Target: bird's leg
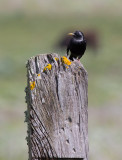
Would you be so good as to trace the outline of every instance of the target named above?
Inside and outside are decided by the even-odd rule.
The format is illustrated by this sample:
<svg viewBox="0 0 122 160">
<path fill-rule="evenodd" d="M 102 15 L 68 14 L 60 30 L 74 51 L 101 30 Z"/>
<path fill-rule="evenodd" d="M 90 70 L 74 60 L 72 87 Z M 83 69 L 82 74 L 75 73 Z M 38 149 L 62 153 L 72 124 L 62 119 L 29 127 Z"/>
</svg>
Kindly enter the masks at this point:
<svg viewBox="0 0 122 160">
<path fill-rule="evenodd" d="M 69 54 L 69 47 L 67 47 L 67 51 L 66 56 L 67 58 Z"/>
</svg>

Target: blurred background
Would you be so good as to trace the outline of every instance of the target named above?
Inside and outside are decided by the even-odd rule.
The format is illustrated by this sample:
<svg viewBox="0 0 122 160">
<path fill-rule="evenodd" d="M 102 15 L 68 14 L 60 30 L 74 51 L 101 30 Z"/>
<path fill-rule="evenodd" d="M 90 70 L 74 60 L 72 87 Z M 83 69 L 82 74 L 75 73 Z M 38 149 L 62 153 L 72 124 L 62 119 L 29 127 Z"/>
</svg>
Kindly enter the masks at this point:
<svg viewBox="0 0 122 160">
<path fill-rule="evenodd" d="M 26 132 L 27 128 L 26 123 L 24 123 L 24 112 L 26 109 L 24 88 L 26 87 L 26 70 L 25 65 L 27 60 L 32 56 L 39 54 L 50 53 L 54 52 L 63 55 L 66 53 L 65 38 L 66 33 L 77 30 L 83 31 L 87 37 L 89 44 L 86 52 L 81 61 L 88 72 L 89 78 L 89 86 L 88 90 L 89 102 L 89 145 L 90 151 L 89 156 L 90 160 L 119 160 L 122 156 L 122 130 L 121 126 L 122 122 L 122 0 L 101 0 L 103 1 L 93 0 L 89 1 L 87 0 L 83 1 L 65 0 L 30 0 L 0 0 L 0 160 L 28 160 L 28 149 L 25 138 L 27 134 Z"/>
</svg>

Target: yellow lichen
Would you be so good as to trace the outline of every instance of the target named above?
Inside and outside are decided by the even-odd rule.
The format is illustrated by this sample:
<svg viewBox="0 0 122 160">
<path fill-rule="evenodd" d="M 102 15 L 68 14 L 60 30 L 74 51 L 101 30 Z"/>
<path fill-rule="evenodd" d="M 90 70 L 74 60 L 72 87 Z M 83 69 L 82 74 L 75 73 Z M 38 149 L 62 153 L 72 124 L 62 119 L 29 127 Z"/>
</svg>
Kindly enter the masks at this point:
<svg viewBox="0 0 122 160">
<path fill-rule="evenodd" d="M 37 74 L 38 78 L 40 75 L 41 74 Z"/>
<path fill-rule="evenodd" d="M 58 61 L 60 59 L 56 57 L 55 56 L 55 60 Z"/>
<path fill-rule="evenodd" d="M 71 65 L 71 61 L 69 60 L 64 56 L 61 58 L 62 63 L 66 64 L 67 65 Z"/>
<path fill-rule="evenodd" d="M 35 87 L 35 81 L 31 82 L 30 83 L 30 88 L 32 91 Z"/>
<path fill-rule="evenodd" d="M 51 64 L 47 64 L 47 65 L 48 66 L 44 67 L 43 72 L 47 70 L 47 69 L 50 70 L 52 69 L 52 65 Z"/>
<path fill-rule="evenodd" d="M 66 66 L 67 69 L 70 67 Z"/>
</svg>

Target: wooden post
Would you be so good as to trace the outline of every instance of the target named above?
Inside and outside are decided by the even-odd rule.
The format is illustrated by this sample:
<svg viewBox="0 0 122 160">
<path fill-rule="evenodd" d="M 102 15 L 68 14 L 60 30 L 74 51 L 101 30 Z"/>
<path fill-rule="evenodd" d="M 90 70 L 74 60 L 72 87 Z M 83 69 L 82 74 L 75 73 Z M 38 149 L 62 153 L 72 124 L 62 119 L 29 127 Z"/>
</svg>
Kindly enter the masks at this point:
<svg viewBox="0 0 122 160">
<path fill-rule="evenodd" d="M 66 57 L 61 57 L 57 54 L 49 54 L 45 55 L 39 55 L 35 57 L 30 58 L 27 63 L 27 76 L 26 99 L 27 103 L 26 120 L 28 124 L 28 135 L 27 139 L 29 150 L 29 160 L 54 159 L 79 159 L 88 160 L 88 106 L 87 85 L 88 87 L 87 78 L 87 73 L 81 63 L 77 61 L 70 62 Z"/>
</svg>

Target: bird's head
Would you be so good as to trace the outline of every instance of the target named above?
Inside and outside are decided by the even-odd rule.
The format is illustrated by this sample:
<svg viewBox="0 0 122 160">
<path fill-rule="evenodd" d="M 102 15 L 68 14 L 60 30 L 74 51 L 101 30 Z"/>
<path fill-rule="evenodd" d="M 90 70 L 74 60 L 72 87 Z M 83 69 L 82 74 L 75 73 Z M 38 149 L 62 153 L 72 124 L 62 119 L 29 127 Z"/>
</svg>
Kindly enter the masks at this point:
<svg viewBox="0 0 122 160">
<path fill-rule="evenodd" d="M 76 31 L 73 33 L 69 33 L 68 35 L 72 36 L 78 39 L 83 39 L 84 37 L 83 33 L 80 31 Z"/>
</svg>

